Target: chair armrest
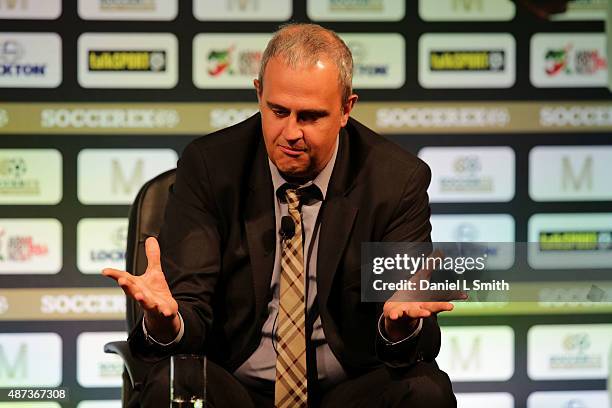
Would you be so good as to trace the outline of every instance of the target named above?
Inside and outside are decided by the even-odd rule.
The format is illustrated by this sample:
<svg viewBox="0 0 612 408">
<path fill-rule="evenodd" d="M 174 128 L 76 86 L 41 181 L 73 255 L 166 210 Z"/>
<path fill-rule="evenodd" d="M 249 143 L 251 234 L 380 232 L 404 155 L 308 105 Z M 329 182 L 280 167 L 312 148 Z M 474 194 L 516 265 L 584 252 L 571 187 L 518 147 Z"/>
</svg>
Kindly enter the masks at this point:
<svg viewBox="0 0 612 408">
<path fill-rule="evenodd" d="M 119 355 L 123 361 L 127 371 L 133 388 L 138 388 L 142 383 L 152 364 L 136 358 L 132 354 L 128 344 L 126 341 L 107 342 L 104 346 L 104 352 L 106 353 Z"/>
</svg>

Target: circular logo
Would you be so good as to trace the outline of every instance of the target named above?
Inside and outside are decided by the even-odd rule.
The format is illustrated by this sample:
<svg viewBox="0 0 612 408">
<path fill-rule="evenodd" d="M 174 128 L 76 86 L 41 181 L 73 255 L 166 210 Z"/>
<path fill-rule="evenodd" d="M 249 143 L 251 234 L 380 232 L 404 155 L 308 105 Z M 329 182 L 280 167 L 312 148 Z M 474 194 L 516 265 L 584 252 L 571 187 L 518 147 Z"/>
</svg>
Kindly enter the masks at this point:
<svg viewBox="0 0 612 408">
<path fill-rule="evenodd" d="M 22 158 L 12 158 L 8 160 L 7 172 L 10 176 L 18 178 L 24 175 L 27 171 L 27 166 L 25 160 Z"/>
<path fill-rule="evenodd" d="M 457 226 L 456 231 L 456 240 L 459 242 L 476 242 L 478 235 L 478 231 L 476 227 L 472 224 L 466 223 L 462 223 Z"/>
<path fill-rule="evenodd" d="M 498 71 L 503 69 L 504 65 L 504 56 L 502 53 L 498 52 L 491 52 L 489 56 L 489 65 L 491 69 L 491 70 Z"/>
<path fill-rule="evenodd" d="M 0 43 L 0 63 L 8 64 L 12 64 L 20 60 L 24 53 L 23 48 L 20 44 L 12 40 L 8 40 Z"/>
<path fill-rule="evenodd" d="M 3 109 L 0 109 L 0 128 L 5 126 L 8 124 L 9 120 L 9 116 L 7 111 Z"/>
<path fill-rule="evenodd" d="M 150 54 L 150 66 L 152 71 L 160 71 L 164 69 L 165 67 L 165 55 L 162 53 L 156 52 Z"/>
<path fill-rule="evenodd" d="M 481 170 L 481 164 L 478 156 L 460 156 L 455 160 L 453 165 L 455 172 L 460 173 L 468 173 L 472 174 L 477 172 Z"/>
</svg>

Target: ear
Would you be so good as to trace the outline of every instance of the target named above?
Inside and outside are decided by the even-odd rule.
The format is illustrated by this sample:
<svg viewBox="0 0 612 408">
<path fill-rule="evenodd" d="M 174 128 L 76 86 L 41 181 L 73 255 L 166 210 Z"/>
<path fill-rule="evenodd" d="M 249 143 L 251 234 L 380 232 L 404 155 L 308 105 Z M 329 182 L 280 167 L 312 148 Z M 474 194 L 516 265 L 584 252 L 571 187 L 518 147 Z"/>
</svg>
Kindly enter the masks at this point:
<svg viewBox="0 0 612 408">
<path fill-rule="evenodd" d="M 350 95 L 347 101 L 342 107 L 341 127 L 345 126 L 347 122 L 351 112 L 354 106 L 358 99 L 358 95 L 357 94 L 354 94 Z"/>
<path fill-rule="evenodd" d="M 253 83 L 256 91 L 257 95 L 258 102 L 261 102 L 261 94 L 262 88 L 261 90 L 260 82 L 258 79 L 254 79 Z"/>
</svg>

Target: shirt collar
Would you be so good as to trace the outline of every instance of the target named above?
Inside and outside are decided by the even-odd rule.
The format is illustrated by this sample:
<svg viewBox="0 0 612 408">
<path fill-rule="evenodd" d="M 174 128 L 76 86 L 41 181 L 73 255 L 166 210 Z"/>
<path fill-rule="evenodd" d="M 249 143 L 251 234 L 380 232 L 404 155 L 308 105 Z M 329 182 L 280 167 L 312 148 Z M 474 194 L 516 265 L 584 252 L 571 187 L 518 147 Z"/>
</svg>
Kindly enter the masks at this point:
<svg viewBox="0 0 612 408">
<path fill-rule="evenodd" d="M 337 155 L 339 143 L 339 137 L 337 137 L 334 149 L 332 156 L 327 164 L 315 178 L 301 185 L 300 187 L 306 187 L 312 184 L 316 185 L 322 193 L 323 199 L 325 199 L 331 176 L 333 170 Z M 283 178 L 278 169 L 268 157 L 269 168 L 270 168 L 273 185 L 275 193 L 282 186 L 288 182 Z"/>
</svg>

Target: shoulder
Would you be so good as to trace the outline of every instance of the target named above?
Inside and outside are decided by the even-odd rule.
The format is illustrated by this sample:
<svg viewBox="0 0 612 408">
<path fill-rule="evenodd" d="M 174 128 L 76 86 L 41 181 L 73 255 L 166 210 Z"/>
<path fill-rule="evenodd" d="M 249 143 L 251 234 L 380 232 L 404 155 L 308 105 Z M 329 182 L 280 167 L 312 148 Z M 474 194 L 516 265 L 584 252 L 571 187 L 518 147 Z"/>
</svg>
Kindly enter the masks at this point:
<svg viewBox="0 0 612 408">
<path fill-rule="evenodd" d="M 203 153 L 213 153 L 234 152 L 234 154 L 249 150 L 252 145 L 258 143 L 261 139 L 261 121 L 259 112 L 249 118 L 234 125 L 197 138 L 190 143 L 185 150 L 192 149 L 198 150 Z"/>
<path fill-rule="evenodd" d="M 430 181 L 431 171 L 428 165 L 413 153 L 377 133 L 351 117 L 345 128 L 352 151 L 358 153 L 350 155 L 361 161 L 361 169 L 372 175 L 374 180 L 387 180 L 399 183 L 421 178 Z"/>
</svg>

